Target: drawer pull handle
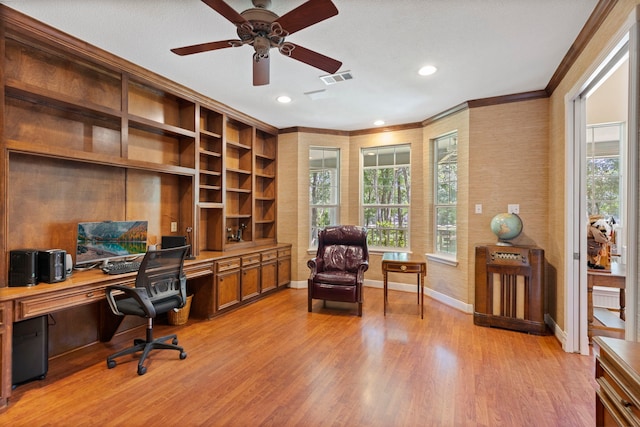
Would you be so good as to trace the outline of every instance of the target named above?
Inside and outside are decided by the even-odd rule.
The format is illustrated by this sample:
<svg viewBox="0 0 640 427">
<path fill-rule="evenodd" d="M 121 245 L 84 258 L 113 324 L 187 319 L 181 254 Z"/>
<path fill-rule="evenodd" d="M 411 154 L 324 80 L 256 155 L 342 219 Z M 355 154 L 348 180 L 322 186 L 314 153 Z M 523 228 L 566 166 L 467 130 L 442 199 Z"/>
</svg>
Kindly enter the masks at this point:
<svg viewBox="0 0 640 427">
<path fill-rule="evenodd" d="M 94 295 L 94 293 L 92 292 L 88 292 L 86 296 L 89 298 L 93 297 Z"/>
<path fill-rule="evenodd" d="M 406 271 L 407 270 L 407 266 L 406 265 L 403 265 L 399 268 L 403 271 Z"/>
<path fill-rule="evenodd" d="M 634 405 L 630 402 L 624 399 L 621 399 L 620 401 L 623 406 L 628 408 L 629 407 L 633 406 Z"/>
</svg>

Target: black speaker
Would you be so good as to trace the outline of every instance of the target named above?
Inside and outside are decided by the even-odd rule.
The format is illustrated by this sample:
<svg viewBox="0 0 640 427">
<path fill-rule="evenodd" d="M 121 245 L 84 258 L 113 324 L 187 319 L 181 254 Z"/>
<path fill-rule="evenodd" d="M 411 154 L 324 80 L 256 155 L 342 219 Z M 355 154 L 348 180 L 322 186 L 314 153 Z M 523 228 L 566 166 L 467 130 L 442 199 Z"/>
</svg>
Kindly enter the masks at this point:
<svg viewBox="0 0 640 427">
<path fill-rule="evenodd" d="M 186 240 L 186 236 L 161 236 L 161 248 L 164 249 L 177 247 L 186 246 L 187 244 Z"/>
<path fill-rule="evenodd" d="M 40 282 L 53 283 L 60 282 L 66 280 L 66 251 L 58 249 L 50 249 L 52 250 L 40 251 L 38 253 L 38 278 Z"/>
<path fill-rule="evenodd" d="M 13 323 L 12 363 L 12 383 L 14 387 L 19 384 L 35 379 L 44 379 L 48 370 L 48 316 L 45 315 L 34 318 Z"/>
<path fill-rule="evenodd" d="M 20 250 L 14 250 L 10 251 L 9 282 L 9 287 L 29 286 L 33 286 L 37 284 L 38 280 L 38 271 L 37 267 L 38 257 L 38 251 L 34 249 L 24 249 Z"/>
</svg>

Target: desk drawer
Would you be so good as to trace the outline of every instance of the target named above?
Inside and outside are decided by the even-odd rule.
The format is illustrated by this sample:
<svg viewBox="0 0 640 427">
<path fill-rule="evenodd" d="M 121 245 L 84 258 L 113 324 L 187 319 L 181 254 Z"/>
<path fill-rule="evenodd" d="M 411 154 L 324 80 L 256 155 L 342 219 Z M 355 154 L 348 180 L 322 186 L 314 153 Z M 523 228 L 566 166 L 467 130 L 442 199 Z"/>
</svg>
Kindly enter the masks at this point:
<svg viewBox="0 0 640 427">
<path fill-rule="evenodd" d="M 217 262 L 217 272 L 221 272 L 240 268 L 241 260 L 239 257 L 233 257 L 235 258 L 230 258 L 222 260 Z"/>
<path fill-rule="evenodd" d="M 278 250 L 278 257 L 281 258 L 286 257 L 290 257 L 291 255 L 291 249 L 287 248 L 288 249 L 284 249 Z"/>
<path fill-rule="evenodd" d="M 262 262 L 266 262 L 271 261 L 277 259 L 278 255 L 278 252 L 276 251 L 270 251 L 262 253 Z"/>
<path fill-rule="evenodd" d="M 260 254 L 258 253 L 256 254 L 246 255 L 242 257 L 242 266 L 246 266 L 256 264 L 260 262 L 261 258 Z"/>
<path fill-rule="evenodd" d="M 619 413 L 623 415 L 626 420 L 624 424 L 627 425 L 640 426 L 640 402 L 634 392 L 634 387 L 625 380 L 625 376 L 618 371 L 615 366 L 612 366 L 600 357 L 597 357 L 597 363 L 600 369 L 601 375 L 595 379 L 600 387 L 600 392 L 607 397 Z"/>
<path fill-rule="evenodd" d="M 189 279 L 213 274 L 213 263 L 194 265 L 185 265 L 183 269 L 185 273 Z"/>
<path fill-rule="evenodd" d="M 76 306 L 87 304 L 105 299 L 105 288 L 97 288 L 99 289 L 71 290 L 64 292 L 58 292 L 51 294 L 32 298 L 28 298 L 16 300 L 14 321 L 17 321 L 65 309 Z"/>
<path fill-rule="evenodd" d="M 412 273 L 421 273 L 421 266 L 418 264 L 414 264 L 392 263 L 386 263 L 384 269 L 389 272 Z"/>
</svg>

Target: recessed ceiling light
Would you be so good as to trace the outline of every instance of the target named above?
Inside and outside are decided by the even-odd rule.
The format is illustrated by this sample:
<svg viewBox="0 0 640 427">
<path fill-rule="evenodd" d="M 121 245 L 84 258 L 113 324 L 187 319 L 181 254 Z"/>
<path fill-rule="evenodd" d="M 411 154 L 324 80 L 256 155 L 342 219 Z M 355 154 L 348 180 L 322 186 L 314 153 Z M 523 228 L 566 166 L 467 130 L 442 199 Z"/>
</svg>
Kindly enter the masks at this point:
<svg viewBox="0 0 640 427">
<path fill-rule="evenodd" d="M 288 103 L 292 101 L 292 100 L 289 96 L 283 95 L 278 97 L 277 96 L 277 101 L 281 103 Z"/>
<path fill-rule="evenodd" d="M 385 124 L 386 123 L 382 120 L 376 120 L 373 124 L 376 126 L 380 126 Z"/>
<path fill-rule="evenodd" d="M 419 69 L 418 73 L 423 76 L 426 76 L 434 74 L 437 70 L 436 66 L 428 65 Z"/>
</svg>

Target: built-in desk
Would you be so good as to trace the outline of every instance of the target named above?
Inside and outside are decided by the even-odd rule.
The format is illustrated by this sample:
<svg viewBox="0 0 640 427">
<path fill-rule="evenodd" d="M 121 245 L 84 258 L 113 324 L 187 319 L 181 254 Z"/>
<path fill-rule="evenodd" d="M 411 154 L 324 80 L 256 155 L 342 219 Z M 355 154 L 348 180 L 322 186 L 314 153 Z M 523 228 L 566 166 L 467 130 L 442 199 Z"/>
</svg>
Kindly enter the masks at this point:
<svg viewBox="0 0 640 427">
<path fill-rule="evenodd" d="M 291 244 L 279 244 L 234 251 L 216 252 L 201 252 L 195 260 L 186 260 L 184 266 L 184 271 L 187 277 L 189 291 L 194 294 L 192 306 L 205 318 L 210 318 L 248 302 L 256 300 L 288 285 L 290 281 Z M 63 282 L 52 284 L 43 283 L 30 287 L 8 287 L 0 288 L 0 409 L 6 407 L 11 394 L 12 384 L 12 337 L 13 323 L 30 318 L 56 312 L 83 305 L 105 301 L 105 290 L 110 285 L 134 285 L 136 273 L 128 273 L 120 275 L 108 275 L 99 270 L 90 270 L 76 273 Z M 101 312 L 99 326 L 99 335 L 101 342 L 110 340 L 120 324 L 122 317 L 113 315 L 106 307 Z M 241 274 L 244 262 L 249 263 L 256 272 L 243 281 Z M 242 298 L 243 286 L 252 290 L 252 298 Z M 262 277 L 261 270 L 256 268 L 263 265 L 267 273 Z M 232 274 L 237 274 L 237 280 L 229 280 Z M 220 303 L 221 299 L 225 301 L 224 307 Z M 207 277 L 211 280 L 196 280 Z"/>
</svg>

